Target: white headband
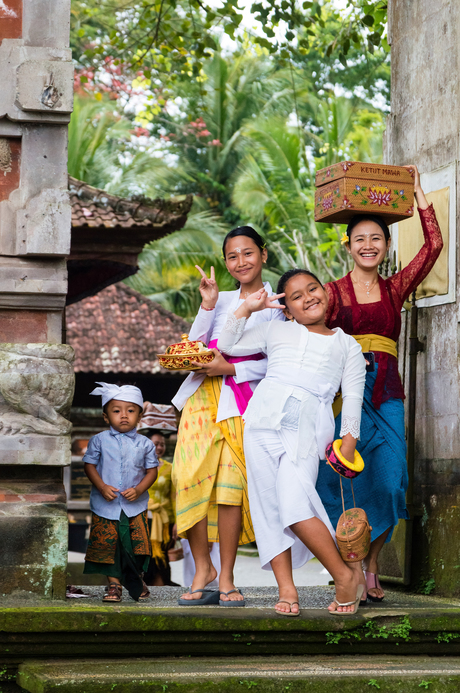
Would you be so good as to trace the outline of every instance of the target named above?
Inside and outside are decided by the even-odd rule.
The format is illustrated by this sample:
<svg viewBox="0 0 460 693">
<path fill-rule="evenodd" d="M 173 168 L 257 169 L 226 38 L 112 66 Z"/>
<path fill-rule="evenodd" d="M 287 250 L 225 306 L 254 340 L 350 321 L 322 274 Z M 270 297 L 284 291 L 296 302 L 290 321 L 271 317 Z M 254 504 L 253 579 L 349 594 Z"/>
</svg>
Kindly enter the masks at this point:
<svg viewBox="0 0 460 693">
<path fill-rule="evenodd" d="M 138 387 L 130 385 L 116 386 L 118 385 L 102 382 L 97 382 L 97 384 L 101 386 L 94 389 L 90 394 L 93 395 L 101 395 L 102 399 L 102 406 L 103 406 L 113 399 L 133 403 L 139 405 L 143 410 L 143 396 L 141 391 Z"/>
</svg>

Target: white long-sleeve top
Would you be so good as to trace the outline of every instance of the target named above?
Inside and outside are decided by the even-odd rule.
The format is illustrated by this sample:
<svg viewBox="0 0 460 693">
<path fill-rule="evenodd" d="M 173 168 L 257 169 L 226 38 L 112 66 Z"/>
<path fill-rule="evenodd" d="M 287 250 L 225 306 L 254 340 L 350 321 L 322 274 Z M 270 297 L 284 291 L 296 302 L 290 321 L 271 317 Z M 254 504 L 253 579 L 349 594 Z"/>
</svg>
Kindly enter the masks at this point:
<svg viewBox="0 0 460 693">
<path fill-rule="evenodd" d="M 245 330 L 246 318 L 237 319 L 231 312 L 218 340 L 218 347 L 222 352 L 234 356 L 243 356 L 256 351 L 264 353 L 268 356 L 266 376 L 259 384 L 243 417 L 247 427 L 276 430 L 287 428 L 298 431 L 297 443 L 295 454 L 297 459 L 304 459 L 310 456 L 324 456 L 324 448 L 334 438 L 334 423 L 331 404 L 335 394 L 341 386 L 343 399 L 341 436 L 351 432 L 354 438 L 359 438 L 362 404 L 365 380 L 365 362 L 360 345 L 340 328 L 335 328 L 332 335 L 320 335 L 295 322 L 280 322 L 260 323 Z"/>
<path fill-rule="evenodd" d="M 215 308 L 211 311 L 204 311 L 201 306 L 190 331 L 188 338 L 192 341 L 200 340 L 207 344 L 211 341 L 218 338 L 225 324 L 229 312 L 234 313 L 244 300 L 240 298 L 240 288 L 233 291 L 220 292 Z M 258 361 L 247 361 L 234 364 L 235 370 L 234 379 L 236 383 L 248 382 L 253 391 L 260 380 L 266 375 L 267 359 L 262 359 Z M 216 422 L 235 416 L 240 416 L 233 391 L 227 383 L 224 375 Z M 194 394 L 205 378 L 204 374 L 191 372 L 179 389 L 172 402 L 177 409 L 181 410 L 190 396 Z M 246 323 L 248 328 L 262 323 L 275 321 L 277 322 L 285 320 L 283 311 L 274 309 L 266 309 L 253 314 Z M 269 283 L 265 282 L 264 287 L 270 297 L 274 293 Z M 259 353 L 259 349 L 245 351 L 245 356 Z"/>
</svg>

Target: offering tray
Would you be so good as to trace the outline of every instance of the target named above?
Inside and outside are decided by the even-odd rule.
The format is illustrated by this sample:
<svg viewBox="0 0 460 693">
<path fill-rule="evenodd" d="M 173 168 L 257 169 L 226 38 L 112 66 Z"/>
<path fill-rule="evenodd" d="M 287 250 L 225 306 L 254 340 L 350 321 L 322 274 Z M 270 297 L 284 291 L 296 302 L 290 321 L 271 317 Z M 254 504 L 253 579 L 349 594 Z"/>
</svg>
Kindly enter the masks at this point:
<svg viewBox="0 0 460 693">
<path fill-rule="evenodd" d="M 211 362 L 214 358 L 214 352 L 208 349 L 206 345 L 200 341 L 189 341 L 188 334 L 181 334 L 181 342 L 171 345 L 166 349 L 166 353 L 157 355 L 160 365 L 164 368 L 170 370 L 185 370 L 192 371 L 199 370 L 200 366 Z M 196 362 L 201 365 L 192 365 L 192 362 Z"/>
</svg>

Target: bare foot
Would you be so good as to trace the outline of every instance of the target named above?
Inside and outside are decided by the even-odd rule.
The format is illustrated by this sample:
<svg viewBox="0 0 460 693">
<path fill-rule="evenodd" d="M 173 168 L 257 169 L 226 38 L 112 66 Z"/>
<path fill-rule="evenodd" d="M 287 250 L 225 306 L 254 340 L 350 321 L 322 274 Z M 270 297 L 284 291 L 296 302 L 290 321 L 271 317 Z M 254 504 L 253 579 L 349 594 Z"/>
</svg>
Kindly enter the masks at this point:
<svg viewBox="0 0 460 693">
<path fill-rule="evenodd" d="M 353 562 L 348 564 L 349 567 L 358 578 L 358 584 L 362 584 L 364 589 L 361 600 L 366 600 L 367 594 L 367 586 L 362 564 L 359 560 L 358 562 Z"/>
<path fill-rule="evenodd" d="M 233 580 L 225 579 L 220 575 L 219 583 L 220 597 L 220 601 L 244 601 L 244 596 L 237 591 L 227 595 L 226 593 L 230 592 L 232 590 L 236 589 Z"/>
<path fill-rule="evenodd" d="M 356 599 L 357 588 L 359 583 L 358 573 L 349 569 L 341 580 L 335 579 L 336 596 L 336 600 L 343 603 L 352 602 Z M 344 607 L 338 606 L 335 601 L 329 605 L 328 610 L 332 612 L 336 611 L 340 613 L 354 612 L 355 605 L 345 606 Z"/>
<path fill-rule="evenodd" d="M 210 562 L 205 569 L 197 569 L 191 587 L 191 591 L 198 590 L 202 590 L 204 587 L 217 578 L 217 572 L 212 563 Z M 202 597 L 202 592 L 199 591 L 194 594 L 187 592 L 182 595 L 181 599 L 193 601 Z"/>
<path fill-rule="evenodd" d="M 293 604 L 291 602 L 298 602 L 298 593 L 294 586 L 288 588 L 280 589 L 279 594 L 279 599 L 275 607 L 275 611 L 283 613 L 299 613 L 299 603 Z"/>
</svg>

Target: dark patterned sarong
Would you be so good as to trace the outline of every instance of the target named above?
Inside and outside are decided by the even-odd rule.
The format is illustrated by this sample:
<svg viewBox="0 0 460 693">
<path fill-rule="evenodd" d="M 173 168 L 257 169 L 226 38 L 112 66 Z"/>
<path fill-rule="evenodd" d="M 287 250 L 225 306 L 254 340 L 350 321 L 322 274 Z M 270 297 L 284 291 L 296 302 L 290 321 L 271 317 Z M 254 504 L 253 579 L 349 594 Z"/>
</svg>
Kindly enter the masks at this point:
<svg viewBox="0 0 460 693">
<path fill-rule="evenodd" d="M 142 573 L 147 569 L 151 552 L 148 528 L 147 510 L 129 519 L 123 511 L 119 520 L 111 520 L 92 513 L 92 523 L 85 563 L 84 574 L 102 574 L 114 578 L 118 578 L 133 599 L 137 600 L 143 591 Z"/>
</svg>

